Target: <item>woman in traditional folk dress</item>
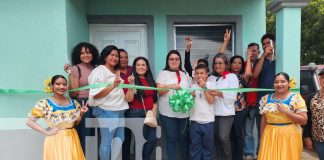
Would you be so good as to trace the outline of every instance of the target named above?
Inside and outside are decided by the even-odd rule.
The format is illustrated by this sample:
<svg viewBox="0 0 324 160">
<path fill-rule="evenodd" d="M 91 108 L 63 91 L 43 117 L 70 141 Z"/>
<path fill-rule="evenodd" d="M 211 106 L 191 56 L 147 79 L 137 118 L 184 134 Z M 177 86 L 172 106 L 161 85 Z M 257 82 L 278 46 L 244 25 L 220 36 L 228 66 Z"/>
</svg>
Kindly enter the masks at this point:
<svg viewBox="0 0 324 160">
<path fill-rule="evenodd" d="M 260 101 L 260 113 L 262 114 L 261 127 L 261 141 L 259 150 L 258 159 L 263 160 L 297 160 L 301 159 L 302 149 L 303 151 L 302 136 L 302 130 L 300 125 L 305 125 L 307 121 L 307 111 L 306 107 L 305 102 L 299 94 L 291 93 L 289 90 L 289 77 L 286 73 L 280 72 L 275 77 L 274 85 L 275 93 L 264 96 Z"/>
<path fill-rule="evenodd" d="M 50 86 L 54 93 L 52 97 L 40 100 L 31 111 L 28 116 L 29 117 L 26 124 L 33 129 L 45 135 L 46 136 L 44 144 L 44 152 L 43 159 L 46 160 L 85 160 L 85 159 L 80 143 L 78 135 L 74 127 L 79 123 L 81 119 L 83 114 L 88 110 L 85 104 L 81 107 L 77 101 L 70 98 L 65 97 L 64 95 L 67 90 L 67 81 L 65 77 L 60 75 L 55 75 L 57 76 L 52 77 Z M 49 129 L 44 129 L 36 122 L 39 118 L 43 118 L 49 127 Z"/>
</svg>

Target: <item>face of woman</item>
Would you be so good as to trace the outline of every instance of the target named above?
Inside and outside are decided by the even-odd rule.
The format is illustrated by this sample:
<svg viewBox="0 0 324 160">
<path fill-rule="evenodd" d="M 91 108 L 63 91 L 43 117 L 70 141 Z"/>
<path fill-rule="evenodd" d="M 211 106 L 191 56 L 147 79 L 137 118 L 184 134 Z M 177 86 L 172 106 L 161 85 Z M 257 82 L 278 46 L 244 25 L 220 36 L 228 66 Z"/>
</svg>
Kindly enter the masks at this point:
<svg viewBox="0 0 324 160">
<path fill-rule="evenodd" d="M 125 52 L 120 52 L 120 65 L 122 68 L 126 68 L 128 65 L 128 54 Z"/>
<path fill-rule="evenodd" d="M 85 64 L 90 64 L 93 58 L 92 54 L 91 54 L 89 49 L 86 49 L 84 46 L 81 50 L 80 57 L 81 62 Z"/>
<path fill-rule="evenodd" d="M 139 76 L 145 76 L 145 74 L 147 71 L 147 65 L 145 61 L 141 59 L 137 61 L 136 64 L 136 71 Z"/>
<path fill-rule="evenodd" d="M 231 68 L 232 72 L 236 73 L 240 73 L 239 72 L 242 68 L 242 63 L 243 63 L 241 59 L 239 58 L 235 58 L 232 64 L 231 63 Z"/>
<path fill-rule="evenodd" d="M 222 58 L 216 58 L 215 60 L 214 67 L 215 71 L 220 74 L 224 72 L 226 68 L 226 64 L 224 62 Z"/>
<path fill-rule="evenodd" d="M 52 86 L 52 87 L 54 94 L 61 95 L 61 96 L 64 95 L 67 90 L 67 82 L 66 80 L 62 78 L 57 78 L 59 79 L 56 79 L 53 85 Z"/>
<path fill-rule="evenodd" d="M 106 65 L 113 67 L 117 65 L 119 60 L 119 58 L 117 50 L 112 50 L 110 54 L 106 57 L 105 62 L 106 60 Z"/>
<path fill-rule="evenodd" d="M 275 78 L 274 85 L 274 89 L 275 89 L 277 93 L 284 93 L 288 91 L 289 87 L 289 83 L 285 78 L 283 75 L 279 75 Z"/>
<path fill-rule="evenodd" d="M 168 59 L 168 64 L 170 68 L 170 69 L 174 70 L 178 70 L 180 66 L 180 57 L 176 54 L 171 54 Z"/>
</svg>

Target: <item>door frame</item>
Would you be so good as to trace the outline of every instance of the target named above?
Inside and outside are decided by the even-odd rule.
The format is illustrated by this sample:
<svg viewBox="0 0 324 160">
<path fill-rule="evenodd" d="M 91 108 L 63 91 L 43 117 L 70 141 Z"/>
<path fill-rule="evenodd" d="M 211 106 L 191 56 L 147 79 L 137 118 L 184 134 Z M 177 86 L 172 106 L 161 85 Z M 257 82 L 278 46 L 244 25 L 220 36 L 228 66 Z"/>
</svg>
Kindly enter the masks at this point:
<svg viewBox="0 0 324 160">
<path fill-rule="evenodd" d="M 135 16 L 129 15 L 89 15 L 88 14 L 87 19 L 89 25 L 94 24 L 123 24 L 131 26 L 132 25 L 140 24 L 144 24 L 146 25 L 147 43 L 147 57 L 150 62 L 154 62 L 155 60 L 155 54 L 154 47 L 155 49 L 154 38 L 154 17 L 149 15 L 133 15 Z M 155 67 L 155 63 L 150 63 L 151 70 L 152 70 L 154 76 Z M 89 29 L 89 33 L 90 35 L 90 31 Z"/>
</svg>

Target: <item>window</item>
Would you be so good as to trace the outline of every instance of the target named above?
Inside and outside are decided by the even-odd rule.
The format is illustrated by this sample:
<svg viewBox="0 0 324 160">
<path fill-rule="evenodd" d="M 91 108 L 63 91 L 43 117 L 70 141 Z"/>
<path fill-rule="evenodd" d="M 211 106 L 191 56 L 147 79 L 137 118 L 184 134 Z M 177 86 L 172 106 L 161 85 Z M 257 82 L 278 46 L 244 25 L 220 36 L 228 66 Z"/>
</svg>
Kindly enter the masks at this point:
<svg viewBox="0 0 324 160">
<path fill-rule="evenodd" d="M 227 47 L 225 52 L 229 58 L 234 55 L 234 41 L 235 37 L 234 28 L 232 24 L 191 24 L 193 25 L 187 24 L 174 24 L 174 45 L 177 50 L 182 54 L 184 60 L 184 54 L 186 46 L 184 41 L 186 36 L 190 36 L 192 40 L 191 57 L 192 62 L 199 59 L 207 59 L 209 63 L 210 70 L 212 66 L 212 60 L 216 53 L 217 54 L 223 43 L 223 37 L 226 29 L 232 30 L 231 39 Z"/>
</svg>

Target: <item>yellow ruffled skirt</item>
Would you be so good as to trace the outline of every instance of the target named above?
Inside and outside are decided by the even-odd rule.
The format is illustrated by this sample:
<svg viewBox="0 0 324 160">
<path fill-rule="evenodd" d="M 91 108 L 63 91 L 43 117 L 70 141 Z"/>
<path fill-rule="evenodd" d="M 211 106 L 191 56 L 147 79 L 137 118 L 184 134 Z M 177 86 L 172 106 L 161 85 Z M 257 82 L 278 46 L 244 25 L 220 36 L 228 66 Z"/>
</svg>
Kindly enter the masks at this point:
<svg viewBox="0 0 324 160">
<path fill-rule="evenodd" d="M 44 146 L 44 152 L 43 159 L 46 160 L 85 160 L 85 158 L 82 150 L 77 132 L 74 128 L 72 129 L 67 129 L 61 130 L 56 134 L 51 136 L 47 136 L 45 139 Z"/>
<path fill-rule="evenodd" d="M 300 126 L 295 124 L 286 125 L 282 126 L 272 125 L 267 124 L 265 128 L 262 136 L 261 139 L 260 147 L 258 156 L 258 160 L 300 160 L 301 158 L 302 151 L 303 147 L 302 140 L 302 131 Z"/>
</svg>

